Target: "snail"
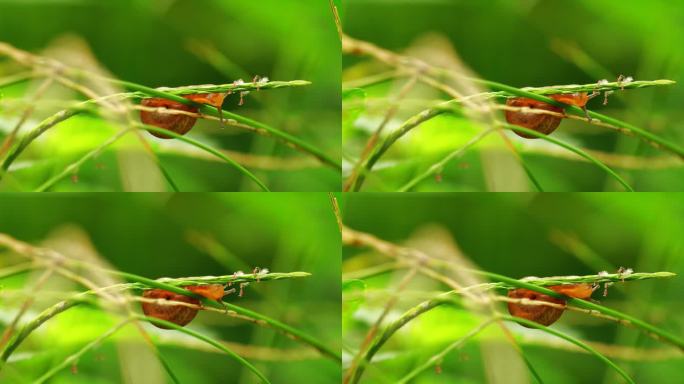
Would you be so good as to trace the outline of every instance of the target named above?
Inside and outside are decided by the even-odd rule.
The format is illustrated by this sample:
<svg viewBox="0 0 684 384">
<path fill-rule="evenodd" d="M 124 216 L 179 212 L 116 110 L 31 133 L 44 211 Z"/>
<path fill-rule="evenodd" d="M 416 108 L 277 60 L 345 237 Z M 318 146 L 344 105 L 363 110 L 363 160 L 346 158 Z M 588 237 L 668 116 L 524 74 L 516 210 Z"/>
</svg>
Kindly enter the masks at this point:
<svg viewBox="0 0 684 384">
<path fill-rule="evenodd" d="M 180 135 L 184 135 L 192 129 L 197 119 L 196 117 L 183 114 L 176 114 L 141 110 L 140 115 L 141 121 L 145 124 L 168 130 Z M 174 101 L 162 98 L 146 98 L 141 101 L 141 105 L 145 107 L 170 109 L 194 113 L 198 113 L 198 107 L 184 104 Z M 210 93 L 208 94 L 190 94 L 181 96 L 184 98 L 198 103 L 211 105 L 217 108 L 222 122 L 222 113 L 221 106 L 228 93 Z M 156 132 L 149 131 L 153 136 L 164 139 L 168 139 L 173 137 Z"/>
<path fill-rule="evenodd" d="M 547 135 L 556 130 L 563 117 L 540 113 L 534 113 L 505 110 L 505 116 L 508 123 L 530 129 L 538 132 Z M 532 109 L 540 109 L 558 113 L 563 113 L 563 108 L 533 99 L 522 97 L 514 97 L 507 100 L 506 105 L 512 107 L 526 107 Z M 586 92 L 576 92 L 578 93 L 558 94 L 548 95 L 548 97 L 565 104 L 580 107 L 586 111 L 585 107 L 590 97 Z M 517 135 L 526 138 L 538 138 L 523 132 L 514 131 Z"/>
<path fill-rule="evenodd" d="M 148 302 L 141 302 L 143 313 L 147 316 L 152 317 L 171 322 L 180 326 L 184 326 L 191 322 L 198 312 L 198 308 L 194 308 L 182 305 L 167 305 Z M 201 303 L 199 299 L 161 289 L 150 289 L 143 292 L 143 298 L 152 299 L 175 301 L 191 304 L 199 307 Z M 220 284 L 210 284 L 208 285 L 203 285 L 185 286 L 184 289 L 212 300 L 220 301 L 224 294 L 224 287 Z M 153 323 L 157 328 L 167 329 L 169 328 L 162 325 Z"/>
<path fill-rule="evenodd" d="M 546 302 L 556 304 L 561 306 L 561 308 L 543 305 L 525 304 L 510 302 L 508 304 L 509 313 L 513 316 L 530 320 L 542 325 L 547 326 L 552 324 L 560 318 L 565 308 L 566 302 L 563 298 L 557 298 L 541 293 L 535 291 L 522 288 L 509 290 L 508 297 L 514 299 L 525 299 Z M 568 297 L 582 299 L 589 299 L 595 288 L 590 284 L 580 283 L 578 284 L 569 284 L 546 287 L 555 292 Z"/>
</svg>

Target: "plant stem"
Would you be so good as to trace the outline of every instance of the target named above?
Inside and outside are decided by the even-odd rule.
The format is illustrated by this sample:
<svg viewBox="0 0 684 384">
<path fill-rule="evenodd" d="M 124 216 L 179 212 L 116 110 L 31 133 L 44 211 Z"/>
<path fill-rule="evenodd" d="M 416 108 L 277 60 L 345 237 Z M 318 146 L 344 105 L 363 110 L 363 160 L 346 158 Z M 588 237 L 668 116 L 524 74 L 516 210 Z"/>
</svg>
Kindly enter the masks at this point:
<svg viewBox="0 0 684 384">
<path fill-rule="evenodd" d="M 255 175 L 240 164 L 233 160 L 223 153 L 210 146 L 188 137 L 177 134 L 168 130 L 152 126 L 141 124 L 134 124 L 133 126 L 139 129 L 151 131 L 170 136 L 181 141 L 188 143 L 204 150 L 223 160 L 234 168 L 257 184 L 262 191 L 268 192 L 270 191 L 266 185 L 257 177 Z"/>
<path fill-rule="evenodd" d="M 206 336 L 190 329 L 182 327 L 174 323 L 153 317 L 138 315 L 131 316 L 135 319 L 141 320 L 160 325 L 186 334 L 203 341 L 211 345 L 224 352 L 254 373 L 257 376 L 265 383 L 270 384 L 270 382 L 256 367 L 240 356 L 212 338 Z"/>
<path fill-rule="evenodd" d="M 63 369 L 67 367 L 71 364 L 75 364 L 79 359 L 79 358 L 92 349 L 96 347 L 119 330 L 129 323 L 133 319 L 128 319 L 121 322 L 93 340 L 78 351 L 64 359 L 58 364 L 50 369 L 34 382 L 34 384 L 42 384 Z"/>
<path fill-rule="evenodd" d="M 494 131 L 494 129 L 487 129 L 475 136 L 460 148 L 450 153 L 442 159 L 435 163 L 422 173 L 413 178 L 398 190 L 398 192 L 405 192 L 409 191 L 419 183 L 442 170 L 446 164 L 455 158 L 459 158 L 471 147 L 475 145 L 488 135 Z"/>
<path fill-rule="evenodd" d="M 621 177 L 617 173 L 597 159 L 574 145 L 561 141 L 552 137 L 527 128 L 509 124 L 499 124 L 503 127 L 508 129 L 525 133 L 555 144 L 575 153 L 593 163 L 614 178 L 629 192 L 634 192 L 634 189 Z"/>
<path fill-rule="evenodd" d="M 486 328 L 491 324 L 495 322 L 496 318 L 490 318 L 482 323 L 467 334 L 456 341 L 432 357 L 424 363 L 415 368 L 398 381 L 397 384 L 406 384 L 412 380 L 422 372 L 440 363 L 447 354 L 454 350 L 459 348 Z"/>
</svg>

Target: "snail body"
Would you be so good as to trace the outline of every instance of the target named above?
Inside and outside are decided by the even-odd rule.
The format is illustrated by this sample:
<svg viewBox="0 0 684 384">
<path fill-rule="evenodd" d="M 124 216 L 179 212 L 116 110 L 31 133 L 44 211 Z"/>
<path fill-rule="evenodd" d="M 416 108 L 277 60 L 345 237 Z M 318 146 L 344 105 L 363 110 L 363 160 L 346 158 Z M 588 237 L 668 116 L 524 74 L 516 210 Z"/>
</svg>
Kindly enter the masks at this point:
<svg viewBox="0 0 684 384">
<path fill-rule="evenodd" d="M 143 302 L 141 304 L 143 312 L 146 316 L 152 317 L 171 322 L 180 326 L 184 326 L 191 322 L 197 314 L 199 309 L 183 305 L 172 305 Z M 175 301 L 190 304 L 198 307 L 202 304 L 199 299 L 161 289 L 150 289 L 143 292 L 143 298 L 160 300 Z M 211 284 L 207 285 L 203 285 L 185 286 L 184 289 L 210 299 L 219 301 L 224 296 L 224 289 L 223 285 L 217 284 Z M 170 329 L 162 325 L 153 323 L 156 327 L 164 329 Z"/>
<path fill-rule="evenodd" d="M 585 106 L 590 98 L 586 92 L 574 92 L 576 93 L 557 94 L 549 95 L 549 97 L 559 102 L 570 105 L 576 106 L 581 108 L 585 107 Z"/>
<path fill-rule="evenodd" d="M 220 284 L 210 284 L 206 285 L 201 285 L 185 286 L 184 289 L 188 290 L 195 293 L 212 300 L 219 301 L 221 300 L 225 293 L 224 286 Z"/>
<path fill-rule="evenodd" d="M 509 312 L 512 316 L 523 318 L 545 326 L 551 325 L 560 318 L 564 311 L 566 304 L 566 300 L 523 288 L 509 290 L 508 297 L 514 299 L 525 299 L 537 301 L 542 301 L 559 305 L 561 308 L 543 305 L 524 304 L 511 302 L 507 304 Z M 555 292 L 568 297 L 582 299 L 586 299 L 590 298 L 594 288 L 589 284 L 579 283 L 581 284 L 566 284 L 547 287 Z M 526 327 L 526 325 L 520 324 Z"/>
<path fill-rule="evenodd" d="M 506 121 L 510 124 L 533 130 L 545 135 L 549 134 L 556 130 L 561 123 L 562 117 L 547 114 L 505 110 Z M 520 108 L 525 107 L 532 109 L 539 109 L 557 113 L 563 113 L 563 108 L 545 102 L 523 97 L 509 98 L 506 102 L 507 106 Z M 584 108 L 589 99 L 589 95 L 585 92 L 577 92 L 579 93 L 559 94 L 548 95 L 548 97 L 562 103 L 579 107 Z M 520 137 L 532 139 L 537 137 L 523 132 L 513 131 Z"/>
</svg>

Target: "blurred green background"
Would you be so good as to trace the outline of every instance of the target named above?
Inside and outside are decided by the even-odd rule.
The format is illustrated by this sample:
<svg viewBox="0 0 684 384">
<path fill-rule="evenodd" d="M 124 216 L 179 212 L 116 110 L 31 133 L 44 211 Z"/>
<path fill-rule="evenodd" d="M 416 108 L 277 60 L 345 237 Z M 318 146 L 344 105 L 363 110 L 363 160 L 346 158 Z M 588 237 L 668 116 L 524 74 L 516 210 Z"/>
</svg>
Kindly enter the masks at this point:
<svg viewBox="0 0 684 384">
<path fill-rule="evenodd" d="M 327 195 L 310 193 L 286 194 L 116 194 L 34 197 L 9 194 L 0 199 L 0 231 L 35 245 L 65 243 L 75 252 L 88 244 L 66 228 L 75 226 L 86 233 L 97 252 L 117 269 L 151 278 L 233 274 L 239 270 L 249 273 L 255 267 L 267 268 L 273 272 L 306 271 L 311 277 L 253 284 L 246 288 L 244 297 L 228 296 L 227 301 L 281 321 L 314 337 L 335 351 L 340 349 L 340 235 Z M 339 383 L 340 365 L 305 345 L 269 329 L 213 312 L 200 312 L 189 327 L 219 340 L 237 343 L 245 349 L 267 347 L 285 354 L 265 359 L 247 356 L 273 383 L 305 382 Z M 83 306 L 72 309 L 50 320 L 28 338 L 0 374 L 1 383 L 24 383 L 39 376 L 112 326 L 114 320 L 97 309 Z M 77 366 L 78 375 L 65 370 L 50 383 L 108 383 L 139 382 L 143 376 L 148 384 L 171 382 L 156 364 L 145 367 L 144 360 L 154 361 L 139 335 L 129 327 L 101 347 L 83 356 Z M 181 338 L 178 333 L 146 327 L 155 337 L 162 353 L 180 380 L 186 383 L 256 383 L 255 377 L 227 356 L 211 348 L 184 343 L 195 339 Z M 0 280 L 0 332 L 11 320 L 22 301 L 16 295 L 22 287 L 35 295 L 37 302 L 23 319 L 32 319 L 40 310 L 57 302 L 49 293 L 66 287 L 57 276 L 40 292 L 32 292 L 31 287 L 39 271 L 28 281 L 26 275 Z M 0 269 L 24 260 L 1 249 Z M 142 354 L 136 365 L 136 353 Z"/>
<path fill-rule="evenodd" d="M 339 40 L 328 1 L 312 0 L 284 1 L 277 0 L 241 1 L 219 0 L 192 1 L 188 0 L 74 0 L 56 1 L 40 0 L 22 1 L 0 0 L 0 39 L 21 49 L 40 54 L 48 47 L 53 56 L 59 50 L 78 65 L 89 50 L 96 60 L 115 77 L 151 87 L 230 83 L 240 78 L 250 82 L 255 75 L 265 76 L 273 80 L 306 80 L 312 82 L 311 86 L 255 92 L 245 97 L 245 105 L 238 106 L 239 96 L 230 96 L 224 105 L 225 109 L 263 122 L 312 144 L 334 159 L 340 158 L 340 55 Z M 223 129 L 215 122 L 197 122 L 189 136 L 219 148 L 280 159 L 303 158 L 304 165 L 290 169 L 283 166 L 274 169 L 254 166 L 257 173 L 273 190 L 292 191 L 326 191 L 339 189 L 339 172 L 272 139 L 233 129 Z M 116 130 L 98 118 L 82 116 L 70 120 L 49 133 L 21 158 L 31 166 L 18 167 L 13 183 L 5 182 L 4 189 L 15 190 L 29 189 L 111 136 Z M 213 191 L 254 190 L 254 185 L 220 162 L 169 148 L 166 142 L 161 155 L 162 162 L 183 191 Z M 122 190 L 127 180 L 136 179 L 136 171 L 149 180 L 159 176 L 126 165 L 119 157 L 127 155 L 131 163 L 137 160 L 124 149 L 141 150 L 138 142 L 131 139 L 127 146 L 121 145 L 80 167 L 78 184 L 67 180 L 57 186 L 56 190 Z M 25 130 L 60 109 L 49 105 L 47 101 L 64 98 L 63 93 L 49 92 L 25 126 Z M 0 110 L 0 134 L 6 135 L 15 124 L 17 109 L 7 106 Z M 3 89 L 5 100 L 24 96 L 28 87 L 24 84 Z M 0 58 L 0 78 L 20 69 L 4 58 Z M 160 141 L 149 136 L 155 148 Z"/>
<path fill-rule="evenodd" d="M 633 316 L 681 337 L 684 332 L 684 317 L 678 307 L 684 286 L 684 194 L 654 194 L 582 193 L 578 194 L 429 194 L 355 194 L 343 196 L 342 207 L 345 224 L 354 229 L 370 233 L 388 241 L 403 244 L 419 241 L 416 232 L 423 230 L 434 233 L 436 225 L 452 237 L 468 259 L 482 269 L 514 278 L 594 274 L 604 270 L 615 272 L 621 266 L 639 272 L 671 271 L 678 274 L 675 278 L 647 280 L 614 285 L 606 298 L 599 291 L 592 296 L 601 304 Z M 581 313 L 567 312 L 551 327 L 590 342 L 629 373 L 637 383 L 677 383 L 681 382 L 684 355 L 675 348 L 650 338 L 636 330 Z M 477 326 L 479 322 L 467 309 L 440 307 L 418 318 L 397 333 L 376 356 L 375 369 L 366 369 L 365 382 L 393 382 Z M 607 366 L 590 355 L 566 350 L 553 336 L 511 324 L 511 328 L 535 368 L 546 383 L 622 383 Z M 422 374 L 414 383 L 534 383 L 524 367 L 498 366 L 489 356 L 503 337 L 486 331 L 483 338 L 478 338 L 443 359 L 441 376 L 431 369 Z M 343 316 L 343 341 L 347 346 L 358 347 L 360 339 L 406 272 L 399 271 L 365 280 L 367 298 L 356 308 L 347 300 Z M 389 314 L 390 320 L 422 300 L 412 295 L 422 292 L 430 296 L 448 287 L 420 277 L 400 294 L 400 305 Z M 392 260 L 364 249 L 344 247 L 343 274 Z M 447 254 L 432 254 L 445 259 Z M 506 313 L 504 304 L 497 304 Z"/>
<path fill-rule="evenodd" d="M 604 107 L 600 96 L 588 103 L 590 109 L 638 126 L 681 146 L 684 142 L 684 48 L 684 3 L 665 0 L 643 1 L 580 0 L 574 1 L 552 0 L 409 0 L 393 1 L 371 0 L 347 0 L 344 9 L 345 32 L 354 38 L 368 41 L 399 53 L 409 53 L 430 62 L 442 62 L 454 53 L 479 77 L 518 87 L 594 83 L 601 79 L 615 80 L 621 74 L 640 80 L 669 79 L 677 81 L 676 85 L 617 92 Z M 634 167 L 610 157 L 606 160 L 638 191 L 684 191 L 684 168 L 680 160 L 635 138 L 619 134 L 611 130 L 566 119 L 553 136 L 586 149 L 636 158 Z M 376 177 L 369 177 L 366 190 L 393 191 L 446 154 L 461 147 L 482 129 L 465 119 L 443 116 L 423 125 L 397 143 L 377 168 Z M 464 157 L 451 161 L 444 169 L 441 183 L 430 178 L 419 185 L 417 191 L 479 191 L 495 189 L 509 191 L 535 190 L 522 171 L 508 164 L 517 162 L 511 157 L 488 155 L 484 152 L 506 152 L 501 139 L 494 135 L 481 146 L 468 150 Z M 585 162 L 568 159 L 556 153 L 566 151 L 539 140 L 527 142 L 511 134 L 513 141 L 522 146 L 525 160 L 545 191 L 622 191 L 621 187 L 599 169 Z M 372 99 L 398 93 L 405 79 L 366 88 L 366 109 L 359 119 L 351 110 L 348 117 L 356 122 L 344 124 L 344 153 L 347 160 L 358 154 L 370 131 L 376 128 L 386 108 L 369 106 Z M 402 101 L 402 109 L 384 133 L 424 108 L 425 101 L 445 96 L 420 86 Z M 385 66 L 369 64 L 369 59 L 343 55 L 343 81 L 349 81 L 387 70 Z M 649 157 L 668 158 L 669 164 L 660 166 Z"/>
</svg>

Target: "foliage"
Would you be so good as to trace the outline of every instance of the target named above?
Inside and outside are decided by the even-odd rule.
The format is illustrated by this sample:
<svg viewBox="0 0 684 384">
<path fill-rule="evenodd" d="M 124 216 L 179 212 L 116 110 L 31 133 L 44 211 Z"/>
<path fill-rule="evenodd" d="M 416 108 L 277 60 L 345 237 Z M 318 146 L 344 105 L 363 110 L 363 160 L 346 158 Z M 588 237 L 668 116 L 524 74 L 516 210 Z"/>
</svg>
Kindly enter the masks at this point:
<svg viewBox="0 0 684 384">
<path fill-rule="evenodd" d="M 674 304 L 682 285 L 680 255 L 684 249 L 680 237 L 684 207 L 680 196 L 668 194 L 633 195 L 617 194 L 440 194 L 426 200 L 422 195 L 348 194 L 342 201 L 342 216 L 345 224 L 343 262 L 343 335 L 346 382 L 406 382 L 435 383 L 448 381 L 475 382 L 543 382 L 564 383 L 587 382 L 677 382 L 684 348 L 681 332 L 684 320 Z M 568 306 L 560 320 L 547 327 L 509 316 L 503 304 L 521 301 L 505 296 L 508 289 L 522 287 L 561 298 L 556 292 L 541 287 L 573 283 L 596 284 L 592 301 L 564 297 Z M 531 305 L 546 305 L 550 303 L 530 301 Z M 526 329 L 511 322 L 525 323 Z"/>
<path fill-rule="evenodd" d="M 344 108 L 343 137 L 345 190 L 388 191 L 519 191 L 682 190 L 684 139 L 678 105 L 684 101 L 680 88 L 682 65 L 670 46 L 677 45 L 671 28 L 682 31 L 674 15 L 681 14 L 683 7 L 663 1 L 646 3 L 635 1 L 621 2 L 621 11 L 616 14 L 610 1 L 548 2 L 523 2 L 496 0 L 473 2 L 406 2 L 387 4 L 350 0 L 345 7 L 343 54 L 343 82 Z M 525 139 L 504 132 L 502 109 L 515 110 L 502 103 L 511 96 L 524 96 L 564 107 L 565 115 L 559 129 L 543 141 Z M 542 95 L 582 91 L 599 95 L 589 102 L 587 114 L 578 107 L 563 105 Z M 643 25 L 643 13 L 664 22 L 657 29 L 634 35 Z M 379 18 L 396 28 L 378 29 L 368 22 Z M 576 25 L 587 19 L 604 19 L 578 31 Z M 671 45 L 652 44 L 654 34 Z M 643 85 L 660 85 L 655 89 L 634 89 Z M 454 15 L 468 15 L 455 24 Z M 629 48 L 638 46 L 649 47 L 640 52 Z"/>
<path fill-rule="evenodd" d="M 238 2 L 214 0 L 201 3 L 130 0 L 111 2 L 87 0 L 77 2 L 0 2 L 0 86 L 3 96 L 0 102 L 0 159 L 6 172 L 0 173 L 0 190 L 119 191 L 332 190 L 339 186 L 339 48 L 337 35 L 328 4 L 308 0 L 289 6 L 275 0 L 263 0 L 258 7 Z M 214 118 L 219 111 L 206 105 L 200 107 L 197 123 L 186 140 L 160 140 L 133 129 L 140 110 L 139 99 L 164 87 L 165 93 L 184 85 L 185 92 L 208 91 L 204 84 L 216 84 L 218 91 L 232 90 L 223 105 L 222 122 Z M 256 84 L 256 90 L 241 89 L 240 82 Z M 25 24 L 33 25 L 30 32 L 18 34 Z M 136 91 L 126 98 L 123 91 Z M 81 22 L 100 19 L 98 23 Z"/>
<path fill-rule="evenodd" d="M 121 194 L 114 198 L 95 195 L 47 199 L 30 196 L 6 196 L 0 202 L 0 334 L 10 336 L 1 342 L 0 382 L 21 383 L 37 380 L 120 383 L 123 375 L 148 382 L 219 382 L 227 377 L 246 382 L 305 380 L 315 377 L 321 383 L 339 383 L 339 320 L 339 232 L 326 195 L 264 194 L 197 195 L 189 194 L 166 195 L 160 194 L 130 196 Z M 190 324 L 175 331 L 158 329 L 145 324 L 151 320 L 140 316 L 140 294 L 143 289 L 159 288 L 187 295 L 194 295 L 180 286 L 223 283 L 227 293 L 222 302 L 202 298 L 202 309 Z M 298 227 L 293 227 L 289 219 L 294 215 L 301 215 Z"/>
</svg>

